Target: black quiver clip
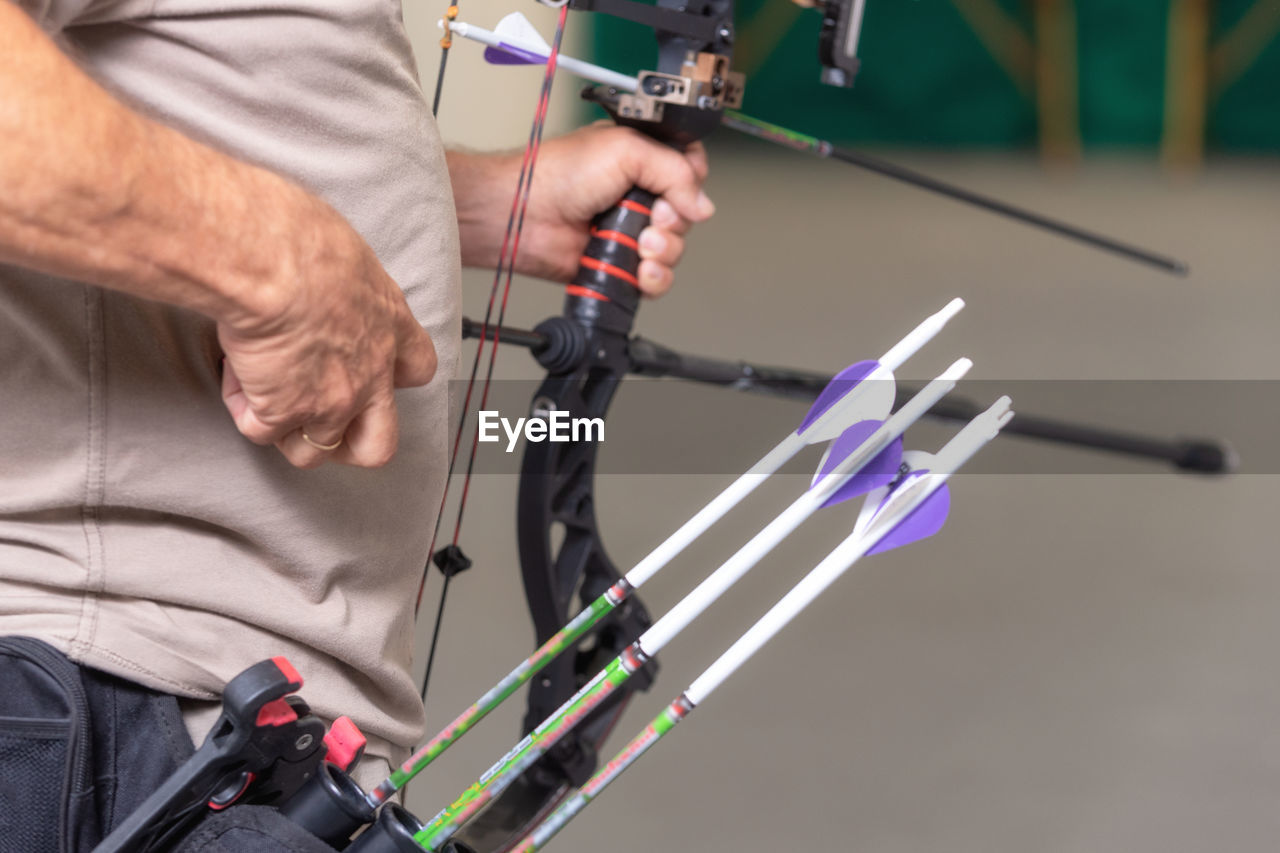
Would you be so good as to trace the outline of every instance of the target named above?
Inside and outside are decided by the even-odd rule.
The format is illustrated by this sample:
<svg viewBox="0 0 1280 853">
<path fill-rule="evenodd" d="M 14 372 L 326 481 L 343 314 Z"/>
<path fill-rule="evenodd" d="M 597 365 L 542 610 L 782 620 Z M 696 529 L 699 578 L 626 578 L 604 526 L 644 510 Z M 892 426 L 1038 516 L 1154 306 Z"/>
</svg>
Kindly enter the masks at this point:
<svg viewBox="0 0 1280 853">
<path fill-rule="evenodd" d="M 350 721 L 342 718 L 329 734 L 301 697 L 293 695 L 302 685 L 302 678 L 285 658 L 279 657 L 256 664 L 229 681 L 224 691 L 222 713 L 199 749 L 158 789 L 96 847 L 93 853 L 154 853 L 173 846 L 206 815 L 239 804 L 279 805 L 288 803 L 317 774 L 338 793 L 333 794 L 319 782 L 310 787 L 320 789 L 281 811 L 296 810 L 300 818 L 310 821 L 320 813 L 315 804 L 327 796 L 334 804 L 332 814 L 343 815 L 342 804 L 358 818 L 346 837 L 372 818 L 372 813 L 355 810 L 353 793 L 360 790 L 345 777 L 345 769 L 356 763 L 363 749 L 363 739 Z M 315 825 L 332 837 L 339 823 L 351 823 L 352 815 L 328 816 Z M 327 755 L 341 764 L 318 774 Z M 342 846 L 347 838 L 334 838 Z"/>
</svg>

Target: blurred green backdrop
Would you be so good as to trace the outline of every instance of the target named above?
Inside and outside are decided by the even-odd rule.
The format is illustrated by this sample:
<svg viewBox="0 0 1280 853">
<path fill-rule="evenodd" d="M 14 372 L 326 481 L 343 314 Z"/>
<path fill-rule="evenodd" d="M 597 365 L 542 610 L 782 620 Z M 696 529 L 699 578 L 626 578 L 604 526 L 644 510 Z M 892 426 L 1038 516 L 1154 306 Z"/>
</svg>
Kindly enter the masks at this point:
<svg viewBox="0 0 1280 853">
<path fill-rule="evenodd" d="M 1229 150 L 1275 151 L 1280 142 L 1280 0 L 1074 0 L 868 0 L 860 49 L 862 69 L 854 90 L 837 90 L 819 85 L 816 43 L 819 15 L 784 0 L 739 0 L 736 67 L 747 74 L 746 112 L 839 141 L 932 146 L 1025 146 L 1039 143 L 1048 153 L 1072 153 L 1086 147 L 1172 148 L 1175 157 L 1197 159 L 1202 146 Z M 652 63 L 652 39 L 643 30 L 603 16 L 596 16 L 595 59 L 632 71 Z"/>
</svg>

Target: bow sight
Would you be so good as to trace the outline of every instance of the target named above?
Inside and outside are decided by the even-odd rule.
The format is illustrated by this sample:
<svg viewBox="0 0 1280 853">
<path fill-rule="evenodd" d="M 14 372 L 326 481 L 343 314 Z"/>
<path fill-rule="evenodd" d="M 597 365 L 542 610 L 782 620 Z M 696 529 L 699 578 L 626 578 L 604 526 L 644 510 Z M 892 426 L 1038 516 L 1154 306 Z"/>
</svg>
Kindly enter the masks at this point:
<svg viewBox="0 0 1280 853">
<path fill-rule="evenodd" d="M 732 0 L 697 3 L 659 0 L 655 7 L 630 0 L 567 0 L 570 9 L 599 12 L 647 26 L 655 31 L 659 45 L 658 72 L 641 72 L 642 104 L 626 106 L 631 109 L 640 108 L 641 113 L 618 111 L 625 117 L 639 116 L 641 121 L 661 121 L 661 107 L 657 107 L 657 117 L 645 117 L 657 104 L 696 105 L 703 109 L 736 108 L 741 98 L 742 74 L 729 72 L 734 79 L 727 81 L 724 67 L 714 60 L 690 62 L 690 54 L 710 53 L 722 58 L 729 57 L 734 37 Z M 821 79 L 824 84 L 847 88 L 853 86 L 860 65 L 857 54 L 866 0 L 791 0 L 798 6 L 817 9 L 823 14 L 818 39 L 818 57 L 823 69 Z M 559 6 L 565 3 L 542 0 L 546 5 Z"/>
<path fill-rule="evenodd" d="M 584 97 L 601 105 L 619 123 L 681 148 L 710 134 L 719 124 L 722 110 L 741 106 L 744 76 L 729 67 L 733 41 L 732 0 L 718 0 L 688 4 L 675 0 L 660 0 L 656 7 L 625 0 L 570 0 L 570 8 L 601 12 L 649 26 L 655 29 L 658 45 L 657 70 L 639 72 L 637 90 L 625 93 L 613 87 L 601 86 L 586 89 Z"/>
<path fill-rule="evenodd" d="M 852 165 L 1176 275 L 1188 274 L 1185 262 L 1008 203 L 861 152 L 748 116 L 736 110 L 743 97 L 743 75 L 730 71 L 733 39 L 730 1 L 668 7 L 665 0 L 654 6 L 627 0 L 541 0 L 561 8 L 602 12 L 653 27 L 660 46 L 659 69 L 632 77 L 571 57 L 562 57 L 566 69 L 603 85 L 585 89 L 584 97 L 603 106 L 616 121 L 676 147 L 685 147 L 719 125 L 775 144 Z M 850 88 L 860 64 L 856 54 L 862 23 L 864 0 L 795 0 L 799 5 L 822 8 L 823 22 L 818 39 L 823 82 Z M 547 62 L 551 50 L 519 13 L 505 17 L 495 32 L 447 18 L 441 25 L 447 30 L 443 45 L 451 43 L 452 33 L 490 45 L 485 56 L 499 64 Z"/>
</svg>

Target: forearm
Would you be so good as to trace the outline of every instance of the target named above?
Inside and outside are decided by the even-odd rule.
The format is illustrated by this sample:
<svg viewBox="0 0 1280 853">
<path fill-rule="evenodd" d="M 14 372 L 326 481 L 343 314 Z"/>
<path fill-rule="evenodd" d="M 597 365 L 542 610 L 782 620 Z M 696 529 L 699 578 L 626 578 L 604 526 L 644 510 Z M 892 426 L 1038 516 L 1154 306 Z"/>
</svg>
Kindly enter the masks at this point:
<svg viewBox="0 0 1280 853">
<path fill-rule="evenodd" d="M 463 265 L 473 267 L 492 268 L 497 262 L 504 230 L 497 227 L 496 219 L 510 212 L 515 186 L 519 154 L 476 154 L 463 151 L 451 150 L 445 152 L 457 211 Z"/>
<path fill-rule="evenodd" d="M 277 176 L 222 155 L 128 109 L 85 75 L 15 5 L 0 0 L 0 151 L 0 260 L 185 307 L 232 323 L 260 315 L 275 296 L 264 282 L 279 281 L 282 252 L 271 251 L 286 214 L 321 203 Z"/>
</svg>

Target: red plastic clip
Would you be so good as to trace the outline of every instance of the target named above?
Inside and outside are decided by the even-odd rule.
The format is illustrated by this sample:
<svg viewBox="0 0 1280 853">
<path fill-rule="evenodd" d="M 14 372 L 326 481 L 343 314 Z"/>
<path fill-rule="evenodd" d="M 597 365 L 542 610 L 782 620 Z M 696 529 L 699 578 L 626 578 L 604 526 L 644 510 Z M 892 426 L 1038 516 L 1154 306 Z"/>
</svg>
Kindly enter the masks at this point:
<svg viewBox="0 0 1280 853">
<path fill-rule="evenodd" d="M 271 659 L 272 661 L 285 677 L 290 684 L 290 692 L 295 692 L 303 686 L 303 679 L 290 662 L 283 656 L 276 656 Z"/>
<path fill-rule="evenodd" d="M 285 698 L 281 698 L 265 704 L 261 709 L 255 722 L 257 727 L 273 726 L 279 726 L 298 721 L 298 714 Z"/>
<path fill-rule="evenodd" d="M 335 720 L 324 739 L 327 749 L 325 760 L 348 772 L 361 757 L 368 741 L 349 717 L 343 716 Z"/>
</svg>

